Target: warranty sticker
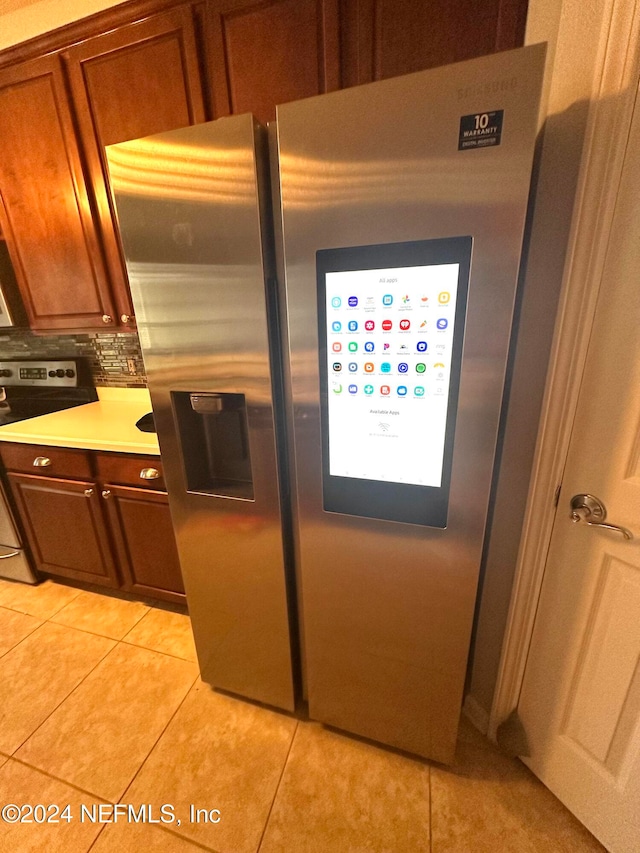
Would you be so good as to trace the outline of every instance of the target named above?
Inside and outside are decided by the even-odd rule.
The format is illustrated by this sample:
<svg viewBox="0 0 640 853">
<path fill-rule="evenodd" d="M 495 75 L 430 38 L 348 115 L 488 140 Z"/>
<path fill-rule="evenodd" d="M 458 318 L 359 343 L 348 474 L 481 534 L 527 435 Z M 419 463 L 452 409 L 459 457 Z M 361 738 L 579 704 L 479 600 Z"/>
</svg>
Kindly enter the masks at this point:
<svg viewBox="0 0 640 853">
<path fill-rule="evenodd" d="M 483 113 L 461 116 L 460 125 L 458 150 L 463 150 L 495 146 L 501 144 L 501 138 L 504 110 L 499 110 Z"/>
</svg>

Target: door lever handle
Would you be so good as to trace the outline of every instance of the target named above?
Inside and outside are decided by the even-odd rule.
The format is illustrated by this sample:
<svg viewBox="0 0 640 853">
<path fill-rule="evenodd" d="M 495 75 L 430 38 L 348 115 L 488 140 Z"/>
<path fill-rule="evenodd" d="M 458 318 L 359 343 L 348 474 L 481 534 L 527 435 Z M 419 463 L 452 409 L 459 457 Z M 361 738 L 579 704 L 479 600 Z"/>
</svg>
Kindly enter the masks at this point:
<svg viewBox="0 0 640 853">
<path fill-rule="evenodd" d="M 622 526 L 605 523 L 606 513 L 606 508 L 602 501 L 593 495 L 585 494 L 579 494 L 572 497 L 570 505 L 571 507 L 571 519 L 575 524 L 584 521 L 587 525 L 612 530 L 621 533 L 625 539 L 629 541 L 633 539 L 633 535 L 630 530 Z"/>
</svg>

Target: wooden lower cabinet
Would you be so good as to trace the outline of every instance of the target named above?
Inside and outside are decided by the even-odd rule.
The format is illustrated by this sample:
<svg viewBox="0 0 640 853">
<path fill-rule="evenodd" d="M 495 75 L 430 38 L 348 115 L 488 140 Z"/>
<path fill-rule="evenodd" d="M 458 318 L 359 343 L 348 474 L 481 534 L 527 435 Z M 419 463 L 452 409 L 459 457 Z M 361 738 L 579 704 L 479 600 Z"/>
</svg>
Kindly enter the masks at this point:
<svg viewBox="0 0 640 853">
<path fill-rule="evenodd" d="M 184 601 L 184 588 L 170 515 L 167 495 L 163 492 L 106 484 L 102 492 L 113 536 L 123 580 L 123 587 L 127 590 L 172 601 Z"/>
<path fill-rule="evenodd" d="M 37 569 L 46 573 L 116 588 L 120 586 L 101 509 L 101 500 L 95 482 L 68 480 L 23 474 L 9 473 L 9 479 Z"/>
<path fill-rule="evenodd" d="M 9 482 L 35 566 L 42 573 L 124 590 L 176 603 L 186 603 L 179 561 L 164 482 L 160 458 L 2 442 L 0 451 Z"/>
</svg>

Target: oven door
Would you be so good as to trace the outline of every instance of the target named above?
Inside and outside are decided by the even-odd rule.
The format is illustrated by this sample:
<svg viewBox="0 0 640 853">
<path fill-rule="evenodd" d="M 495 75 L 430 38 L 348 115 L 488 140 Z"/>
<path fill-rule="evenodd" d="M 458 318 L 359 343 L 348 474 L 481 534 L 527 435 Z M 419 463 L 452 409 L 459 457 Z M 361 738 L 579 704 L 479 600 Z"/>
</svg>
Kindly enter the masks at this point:
<svg viewBox="0 0 640 853">
<path fill-rule="evenodd" d="M 22 549 L 21 542 L 8 505 L 4 490 L 0 483 L 0 577 L 32 584 L 38 583 L 38 579 L 30 566 L 25 553 Z"/>
</svg>

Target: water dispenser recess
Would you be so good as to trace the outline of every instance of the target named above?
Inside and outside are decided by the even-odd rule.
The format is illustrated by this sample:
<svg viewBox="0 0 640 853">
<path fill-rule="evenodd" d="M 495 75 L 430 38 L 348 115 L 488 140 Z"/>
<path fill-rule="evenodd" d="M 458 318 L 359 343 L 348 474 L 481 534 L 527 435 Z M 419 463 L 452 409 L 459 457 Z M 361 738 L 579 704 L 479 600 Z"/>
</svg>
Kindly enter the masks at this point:
<svg viewBox="0 0 640 853">
<path fill-rule="evenodd" d="M 188 491 L 238 499 L 254 500 L 254 493 L 249 444 L 245 395 L 231 393 L 195 392 L 172 392 L 171 396 L 178 430 Z"/>
</svg>

